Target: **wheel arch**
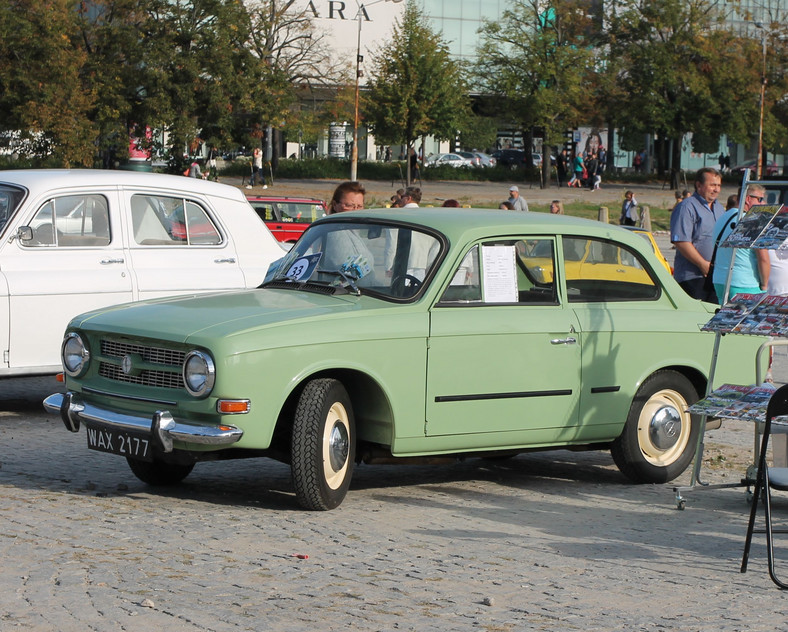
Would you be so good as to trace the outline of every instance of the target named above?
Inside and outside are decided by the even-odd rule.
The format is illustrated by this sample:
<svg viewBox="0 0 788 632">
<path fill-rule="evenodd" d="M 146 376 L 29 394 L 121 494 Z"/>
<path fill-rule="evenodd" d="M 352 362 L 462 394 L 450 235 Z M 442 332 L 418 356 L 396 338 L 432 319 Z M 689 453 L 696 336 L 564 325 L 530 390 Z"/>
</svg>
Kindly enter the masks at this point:
<svg viewBox="0 0 788 632">
<path fill-rule="evenodd" d="M 393 444 L 394 430 L 393 410 L 388 395 L 379 381 L 369 374 L 357 369 L 345 368 L 336 368 L 317 371 L 303 377 L 292 390 L 279 412 L 274 433 L 274 445 L 285 446 L 289 444 L 293 418 L 299 398 L 306 384 L 314 379 L 333 378 L 342 383 L 352 403 L 355 422 L 357 439 L 389 446 Z"/>
<path fill-rule="evenodd" d="M 681 365 L 671 365 L 660 368 L 650 374 L 652 375 L 658 371 L 663 371 L 672 370 L 684 376 L 690 381 L 699 397 L 704 398 L 708 381 L 707 376 L 699 370 L 692 367 Z"/>
</svg>

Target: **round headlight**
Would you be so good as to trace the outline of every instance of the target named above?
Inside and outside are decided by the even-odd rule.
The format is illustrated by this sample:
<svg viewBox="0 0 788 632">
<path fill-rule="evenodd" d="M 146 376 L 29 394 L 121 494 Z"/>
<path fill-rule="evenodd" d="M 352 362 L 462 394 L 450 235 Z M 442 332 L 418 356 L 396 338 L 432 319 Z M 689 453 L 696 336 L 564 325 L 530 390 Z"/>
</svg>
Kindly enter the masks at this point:
<svg viewBox="0 0 788 632">
<path fill-rule="evenodd" d="M 211 391 L 214 385 L 215 379 L 215 367 L 213 361 L 209 355 L 203 352 L 194 350 L 188 353 L 185 358 L 183 366 L 183 377 L 186 388 L 189 393 L 196 397 L 200 397 L 207 396 Z"/>
<path fill-rule="evenodd" d="M 64 339 L 61 352 L 64 369 L 67 374 L 72 377 L 78 377 L 86 371 L 89 362 L 90 354 L 88 349 L 82 338 L 77 333 L 71 332 Z"/>
</svg>

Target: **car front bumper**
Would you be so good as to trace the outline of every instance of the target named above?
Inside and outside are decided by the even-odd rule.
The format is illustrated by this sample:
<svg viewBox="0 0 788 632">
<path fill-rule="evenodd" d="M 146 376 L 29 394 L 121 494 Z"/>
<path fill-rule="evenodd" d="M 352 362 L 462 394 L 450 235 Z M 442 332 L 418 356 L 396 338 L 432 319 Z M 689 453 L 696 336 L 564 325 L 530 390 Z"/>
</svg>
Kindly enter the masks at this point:
<svg viewBox="0 0 788 632">
<path fill-rule="evenodd" d="M 83 401 L 78 393 L 69 392 L 52 394 L 43 401 L 44 408 L 51 413 L 59 413 L 67 429 L 72 432 L 78 432 L 82 421 L 98 426 L 121 430 L 149 433 L 158 444 L 160 449 L 166 453 L 173 452 L 173 441 L 213 446 L 222 446 L 235 443 L 241 439 L 244 431 L 234 426 L 226 425 L 204 426 L 175 420 L 170 412 L 166 410 L 157 411 L 151 417 L 147 417 L 115 412 Z"/>
</svg>

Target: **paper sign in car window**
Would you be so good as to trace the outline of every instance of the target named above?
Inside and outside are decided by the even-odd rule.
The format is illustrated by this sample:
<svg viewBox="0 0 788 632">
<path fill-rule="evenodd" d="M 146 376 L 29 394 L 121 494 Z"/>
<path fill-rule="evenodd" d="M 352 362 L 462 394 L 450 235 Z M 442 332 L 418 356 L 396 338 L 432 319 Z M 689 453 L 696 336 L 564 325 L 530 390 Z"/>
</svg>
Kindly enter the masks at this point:
<svg viewBox="0 0 788 632">
<path fill-rule="evenodd" d="M 299 281 L 305 281 L 309 279 L 314 271 L 323 253 L 316 253 L 302 256 L 294 262 L 287 271 L 286 276 L 288 280 Z"/>
<path fill-rule="evenodd" d="M 485 303 L 518 303 L 518 298 L 515 255 L 515 246 L 482 246 L 483 266 L 483 299 Z"/>
</svg>

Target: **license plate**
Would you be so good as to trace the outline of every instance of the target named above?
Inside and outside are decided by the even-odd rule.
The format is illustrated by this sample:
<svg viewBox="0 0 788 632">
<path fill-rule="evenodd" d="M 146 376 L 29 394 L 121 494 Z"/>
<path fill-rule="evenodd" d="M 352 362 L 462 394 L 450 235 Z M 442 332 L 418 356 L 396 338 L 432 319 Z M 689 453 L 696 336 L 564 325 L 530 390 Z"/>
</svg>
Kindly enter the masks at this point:
<svg viewBox="0 0 788 632">
<path fill-rule="evenodd" d="M 151 441 L 149 435 L 111 429 L 86 426 L 87 444 L 90 449 L 106 452 L 140 460 L 149 461 L 153 460 Z"/>
</svg>

